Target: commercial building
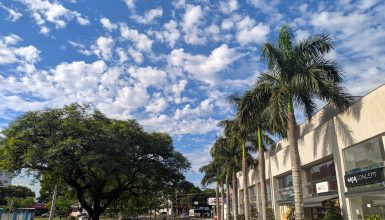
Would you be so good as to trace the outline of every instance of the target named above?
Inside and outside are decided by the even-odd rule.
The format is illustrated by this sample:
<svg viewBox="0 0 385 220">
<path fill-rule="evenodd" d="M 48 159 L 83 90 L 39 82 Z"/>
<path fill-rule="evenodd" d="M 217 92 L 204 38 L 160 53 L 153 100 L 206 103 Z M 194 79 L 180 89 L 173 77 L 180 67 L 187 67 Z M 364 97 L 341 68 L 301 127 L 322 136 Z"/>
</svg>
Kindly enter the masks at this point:
<svg viewBox="0 0 385 220">
<path fill-rule="evenodd" d="M 373 214 L 378 215 L 385 219 L 385 180 L 384 176 L 385 156 L 385 84 L 363 97 L 358 98 L 350 107 L 341 112 L 328 105 L 318 112 L 311 121 L 307 121 L 299 126 L 299 134 L 298 145 L 302 169 L 305 215 L 305 219 L 320 219 L 323 212 L 322 202 L 329 200 L 338 201 L 342 209 L 344 219 L 362 219 Z M 294 206 L 290 159 L 288 147 L 288 141 L 285 139 L 278 142 L 275 149 L 266 154 L 266 173 L 268 200 L 269 205 L 274 209 L 275 219 L 286 219 L 288 209 Z M 258 175 L 256 168 L 248 172 L 249 199 L 251 206 L 260 209 L 260 199 Z M 242 173 L 238 173 L 239 198 L 239 210 L 243 214 L 243 190 Z"/>
</svg>

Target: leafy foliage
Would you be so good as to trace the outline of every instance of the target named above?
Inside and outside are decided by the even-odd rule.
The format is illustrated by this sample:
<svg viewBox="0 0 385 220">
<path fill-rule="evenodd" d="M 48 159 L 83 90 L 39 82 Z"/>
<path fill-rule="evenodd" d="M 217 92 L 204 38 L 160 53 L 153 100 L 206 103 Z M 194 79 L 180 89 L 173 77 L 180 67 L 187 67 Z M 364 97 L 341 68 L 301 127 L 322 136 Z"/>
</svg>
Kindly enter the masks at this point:
<svg viewBox="0 0 385 220">
<path fill-rule="evenodd" d="M 153 132 L 145 132 L 135 120 L 121 120 L 108 118 L 99 111 L 93 109 L 88 105 L 73 104 L 62 108 L 28 112 L 20 117 L 7 128 L 2 131 L 6 138 L 2 142 L 0 149 L 0 168 L 5 169 L 17 175 L 23 169 L 34 173 L 37 180 L 43 176 L 48 175 L 59 183 L 64 183 L 74 191 L 79 202 L 87 211 L 93 219 L 98 219 L 100 215 L 110 204 L 118 199 L 125 193 L 137 196 L 155 189 L 161 189 L 183 179 L 183 172 L 189 168 L 190 164 L 184 156 L 173 149 L 172 140 L 168 134 Z"/>
<path fill-rule="evenodd" d="M 323 205 L 323 206 L 325 209 L 325 213 L 323 218 L 321 219 L 324 220 L 339 220 L 343 219 L 342 216 L 342 211 L 339 205 L 339 203 L 334 201 L 328 200 Z"/>
</svg>

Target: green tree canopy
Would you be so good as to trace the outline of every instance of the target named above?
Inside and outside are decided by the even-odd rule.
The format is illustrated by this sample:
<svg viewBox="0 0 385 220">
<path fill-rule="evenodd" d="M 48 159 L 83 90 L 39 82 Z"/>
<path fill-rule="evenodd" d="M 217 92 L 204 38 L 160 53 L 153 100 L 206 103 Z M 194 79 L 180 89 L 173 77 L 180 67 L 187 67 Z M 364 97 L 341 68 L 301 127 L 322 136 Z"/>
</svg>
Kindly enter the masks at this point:
<svg viewBox="0 0 385 220">
<path fill-rule="evenodd" d="M 0 167 L 16 174 L 25 169 L 38 179 L 43 175 L 49 175 L 53 178 L 68 185 L 76 192 L 76 196 L 81 205 L 89 214 L 92 219 L 98 219 L 100 215 L 112 202 L 117 200 L 122 194 L 127 193 L 134 195 L 146 191 L 142 189 L 170 185 L 184 178 L 183 173 L 190 165 L 186 158 L 180 153 L 174 150 L 172 143 L 172 139 L 168 134 L 155 132 L 145 132 L 135 120 L 125 120 L 111 119 L 88 105 L 73 104 L 62 108 L 28 112 L 24 114 L 2 131 L 5 137 L 0 146 Z"/>
</svg>

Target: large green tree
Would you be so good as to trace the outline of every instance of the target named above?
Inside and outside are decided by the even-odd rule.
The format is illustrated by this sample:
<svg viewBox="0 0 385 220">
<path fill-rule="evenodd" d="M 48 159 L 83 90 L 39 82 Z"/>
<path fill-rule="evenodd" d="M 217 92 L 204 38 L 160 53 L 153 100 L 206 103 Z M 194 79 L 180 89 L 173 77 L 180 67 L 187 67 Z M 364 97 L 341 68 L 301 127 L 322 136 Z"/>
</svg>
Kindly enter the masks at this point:
<svg viewBox="0 0 385 220">
<path fill-rule="evenodd" d="M 184 178 L 182 172 L 189 168 L 189 162 L 182 154 L 174 150 L 171 137 L 165 133 L 145 132 L 135 120 L 126 120 L 110 119 L 100 112 L 87 105 L 72 104 L 61 108 L 29 112 L 24 114 L 2 131 L 5 137 L 0 146 L 0 168 L 18 174 L 22 169 L 26 169 L 28 173 L 33 173 L 38 180 L 43 175 L 50 175 L 59 182 L 63 182 L 76 192 L 76 196 L 81 205 L 88 213 L 93 220 L 98 220 L 100 216 L 112 202 L 116 201 L 124 192 L 136 195 L 141 192 L 143 187 L 158 186 L 164 186 L 172 184 L 175 180 Z"/>
<path fill-rule="evenodd" d="M 267 61 L 268 72 L 261 74 L 257 81 L 256 93 L 261 100 L 268 99 L 269 101 L 267 107 L 270 117 L 269 117 L 271 128 L 279 130 L 279 126 L 287 124 L 287 136 L 289 144 L 294 193 L 296 220 L 304 219 L 303 198 L 301 172 L 301 166 L 298 149 L 298 128 L 295 116 L 295 107 L 303 112 L 307 117 L 310 120 L 316 109 L 316 98 L 324 101 L 333 103 L 337 108 L 344 108 L 351 102 L 341 85 L 343 80 L 341 72 L 336 63 L 325 56 L 333 49 L 332 41 L 329 35 L 314 35 L 298 42 L 295 41 L 292 31 L 288 26 L 283 26 L 279 32 L 277 43 L 264 43 L 262 50 L 262 59 Z"/>
</svg>

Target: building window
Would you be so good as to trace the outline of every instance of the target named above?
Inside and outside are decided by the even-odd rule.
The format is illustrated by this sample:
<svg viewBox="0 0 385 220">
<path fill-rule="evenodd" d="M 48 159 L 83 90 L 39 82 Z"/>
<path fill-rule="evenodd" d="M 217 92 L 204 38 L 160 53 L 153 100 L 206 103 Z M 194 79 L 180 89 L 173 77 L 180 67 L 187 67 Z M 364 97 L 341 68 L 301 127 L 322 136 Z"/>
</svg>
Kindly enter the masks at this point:
<svg viewBox="0 0 385 220">
<path fill-rule="evenodd" d="M 280 199 L 284 200 L 288 200 L 292 198 L 293 196 L 293 191 L 292 176 L 291 174 L 287 174 L 289 175 L 282 176 L 278 178 L 278 185 L 279 189 L 277 191 L 278 194 Z"/>
<path fill-rule="evenodd" d="M 265 181 L 268 183 L 266 183 L 266 187 L 267 201 L 269 203 L 271 203 L 271 188 L 269 182 L 269 180 Z"/>
<path fill-rule="evenodd" d="M 337 191 L 337 184 L 335 168 L 334 161 L 326 161 L 328 162 L 321 163 L 306 169 L 307 182 L 309 182 L 306 184 L 308 191 L 309 194 L 321 193 L 324 193 L 330 191 Z M 317 191 L 317 184 L 320 186 L 318 193 Z"/>
<path fill-rule="evenodd" d="M 289 174 L 281 177 L 279 177 L 279 188 L 281 189 L 291 187 L 293 186 L 292 181 L 292 176 L 293 175 Z"/>
<path fill-rule="evenodd" d="M 345 167 L 347 171 L 358 171 L 362 168 L 371 168 L 371 166 L 375 165 L 385 160 L 385 151 L 384 149 L 385 135 L 382 135 L 375 137 L 354 146 L 348 148 L 344 150 Z"/>
<path fill-rule="evenodd" d="M 257 193 L 255 185 L 251 186 L 249 188 L 249 199 L 250 203 L 256 203 L 257 197 Z"/>
</svg>

